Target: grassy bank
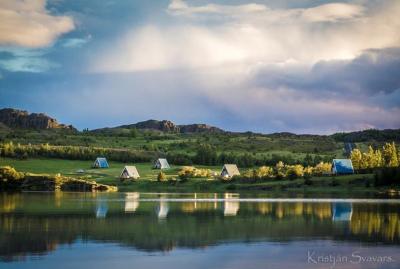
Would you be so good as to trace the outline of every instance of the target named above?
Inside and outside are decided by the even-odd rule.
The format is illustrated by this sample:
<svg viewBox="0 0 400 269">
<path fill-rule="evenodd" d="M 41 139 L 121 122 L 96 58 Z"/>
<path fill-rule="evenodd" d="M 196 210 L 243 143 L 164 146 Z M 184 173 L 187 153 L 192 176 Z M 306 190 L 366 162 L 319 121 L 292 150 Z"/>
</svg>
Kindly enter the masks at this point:
<svg viewBox="0 0 400 269">
<path fill-rule="evenodd" d="M 19 171 L 52 175 L 59 174 L 66 177 L 79 178 L 88 181 L 93 181 L 102 184 L 117 186 L 119 191 L 169 192 L 260 192 L 283 193 L 287 192 L 302 193 L 325 193 L 340 194 L 351 197 L 361 193 L 368 194 L 375 194 L 387 191 L 390 187 L 383 187 L 377 188 L 373 186 L 373 174 L 351 175 L 332 177 L 328 176 L 322 177 L 316 177 L 306 180 L 302 178 L 291 180 L 282 179 L 280 180 L 273 179 L 248 183 L 244 182 L 229 181 L 225 182 L 218 180 L 199 178 L 191 178 L 185 182 L 181 182 L 178 177 L 178 171 L 182 168 L 179 166 L 173 166 L 168 170 L 164 170 L 168 180 L 164 182 L 159 182 L 156 180 L 159 170 L 154 170 L 150 163 L 139 163 L 135 164 L 139 171 L 141 178 L 136 181 L 130 181 L 120 182 L 119 176 L 123 168 L 126 164 L 118 162 L 110 162 L 110 169 L 91 169 L 92 161 L 79 161 L 52 159 L 36 159 L 20 160 L 5 158 L 0 158 L 0 166 L 10 165 Z M 214 166 L 201 166 L 218 172 L 222 168 Z M 85 173 L 78 173 L 78 169 L 83 169 Z"/>
<path fill-rule="evenodd" d="M 9 166 L 0 166 L 0 191 L 51 191 L 49 192 L 58 191 L 69 191 L 90 192 L 99 191 L 114 192 L 118 190 L 116 186 L 109 186 L 104 184 L 100 184 L 94 181 L 86 180 L 79 178 L 74 178 L 60 175 L 60 174 L 53 175 L 47 174 L 36 174 L 20 172 Z"/>
</svg>

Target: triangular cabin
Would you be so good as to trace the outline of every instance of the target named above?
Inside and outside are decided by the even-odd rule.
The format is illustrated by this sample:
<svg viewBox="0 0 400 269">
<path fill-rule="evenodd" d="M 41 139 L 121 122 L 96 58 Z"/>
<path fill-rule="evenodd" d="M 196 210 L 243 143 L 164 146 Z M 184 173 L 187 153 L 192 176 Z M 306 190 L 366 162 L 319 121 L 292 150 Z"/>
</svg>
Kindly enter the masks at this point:
<svg viewBox="0 0 400 269">
<path fill-rule="evenodd" d="M 137 166 L 125 166 L 120 176 L 120 179 L 138 179 L 140 176 L 136 167 Z"/>
<path fill-rule="evenodd" d="M 168 163 L 167 159 L 164 158 L 161 158 L 157 159 L 154 163 L 154 168 L 157 169 L 169 169 L 170 167 L 169 163 Z"/>
<path fill-rule="evenodd" d="M 109 168 L 109 166 L 106 158 L 102 157 L 98 157 L 95 161 L 93 165 L 93 168 Z"/>
<path fill-rule="evenodd" d="M 349 159 L 333 159 L 332 164 L 332 174 L 336 175 L 347 174 L 352 174 L 354 173 L 354 169 L 352 163 L 353 162 Z"/>
<path fill-rule="evenodd" d="M 225 164 L 222 169 L 221 173 L 221 177 L 226 178 L 231 178 L 231 177 L 240 175 L 240 173 L 238 167 L 237 168 L 236 164 Z"/>
</svg>

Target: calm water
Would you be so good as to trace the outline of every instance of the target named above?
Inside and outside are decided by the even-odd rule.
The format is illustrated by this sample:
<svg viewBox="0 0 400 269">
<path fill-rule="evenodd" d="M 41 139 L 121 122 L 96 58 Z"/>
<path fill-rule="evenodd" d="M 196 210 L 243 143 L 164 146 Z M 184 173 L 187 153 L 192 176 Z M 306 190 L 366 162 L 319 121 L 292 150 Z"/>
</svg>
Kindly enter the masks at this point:
<svg viewBox="0 0 400 269">
<path fill-rule="evenodd" d="M 24 193 L 20 194 L 0 194 L 0 268 L 143 268 L 147 269 L 214 268 L 224 269 L 247 268 L 400 268 L 400 200 L 354 200 L 343 199 L 331 200 L 258 198 L 234 194 L 174 194 L 128 193 L 104 194 L 60 193 Z"/>
</svg>

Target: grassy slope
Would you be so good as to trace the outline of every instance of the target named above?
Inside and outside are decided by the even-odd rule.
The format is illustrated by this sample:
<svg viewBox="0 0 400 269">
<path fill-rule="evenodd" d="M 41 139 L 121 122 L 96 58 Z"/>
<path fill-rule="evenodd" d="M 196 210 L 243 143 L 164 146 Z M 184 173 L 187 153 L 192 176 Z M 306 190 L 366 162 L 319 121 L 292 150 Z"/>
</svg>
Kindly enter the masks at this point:
<svg viewBox="0 0 400 269">
<path fill-rule="evenodd" d="M 159 171 L 152 169 L 150 163 L 135 163 L 141 176 L 141 180 L 134 182 L 120 182 L 118 177 L 123 168 L 127 164 L 115 162 L 110 162 L 110 169 L 91 169 L 92 161 L 77 161 L 53 159 L 40 159 L 18 160 L 6 158 L 0 158 L 0 166 L 9 165 L 14 167 L 19 171 L 25 172 L 54 174 L 58 173 L 69 176 L 79 176 L 89 180 L 94 180 L 99 183 L 117 185 L 120 191 L 172 191 L 176 192 L 193 191 L 215 192 L 234 191 L 260 191 L 283 192 L 281 190 L 301 192 L 307 191 L 316 193 L 325 192 L 345 194 L 354 194 L 358 192 L 377 192 L 377 189 L 366 187 L 366 181 L 372 182 L 372 175 L 353 175 L 337 177 L 335 179 L 337 186 L 332 186 L 332 177 L 316 177 L 312 179 L 312 186 L 304 186 L 304 179 L 291 180 L 269 181 L 258 183 L 241 183 L 221 182 L 216 180 L 196 179 L 191 179 L 187 182 L 183 183 L 177 182 L 158 182 L 155 180 Z M 168 170 L 164 170 L 169 178 L 177 178 L 177 173 L 181 167 L 173 166 Z M 201 166 L 215 171 L 219 171 L 221 167 L 209 167 Z M 76 174 L 77 169 L 84 169 L 86 174 Z"/>
<path fill-rule="evenodd" d="M 334 141 L 332 138 L 325 136 L 283 136 L 254 134 L 250 135 L 244 134 L 163 134 L 155 132 L 139 132 L 136 137 L 129 136 L 123 131 L 124 136 L 119 136 L 115 133 L 106 136 L 98 135 L 91 133 L 80 133 L 74 134 L 51 130 L 43 130 L 39 131 L 29 130 L 16 130 L 11 135 L 1 138 L 5 141 L 12 141 L 15 143 L 30 144 L 50 143 L 54 145 L 72 145 L 93 146 L 115 148 L 146 149 L 158 149 L 164 151 L 179 153 L 194 154 L 199 144 L 204 143 L 210 144 L 216 147 L 217 152 L 249 153 L 269 155 L 273 154 L 286 155 L 292 155 L 295 159 L 302 158 L 308 153 L 329 156 L 335 155 L 342 158 L 343 152 L 343 143 Z"/>
</svg>

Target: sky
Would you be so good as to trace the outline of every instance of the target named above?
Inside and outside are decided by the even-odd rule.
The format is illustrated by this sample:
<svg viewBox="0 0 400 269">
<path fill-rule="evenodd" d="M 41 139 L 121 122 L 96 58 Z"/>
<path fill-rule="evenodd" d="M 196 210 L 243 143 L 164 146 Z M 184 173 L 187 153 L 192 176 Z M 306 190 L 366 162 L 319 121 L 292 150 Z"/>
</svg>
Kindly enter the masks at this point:
<svg viewBox="0 0 400 269">
<path fill-rule="evenodd" d="M 170 120 L 178 124 L 205 123 L 233 131 L 315 133 L 319 134 L 370 129 L 400 128 L 400 0 L 313 1 L 309 0 L 151 0 L 0 0 L 0 107 L 10 107 L 36 112 L 44 112 L 63 123 L 75 125 L 78 129 L 109 127 L 151 119 Z"/>
</svg>

